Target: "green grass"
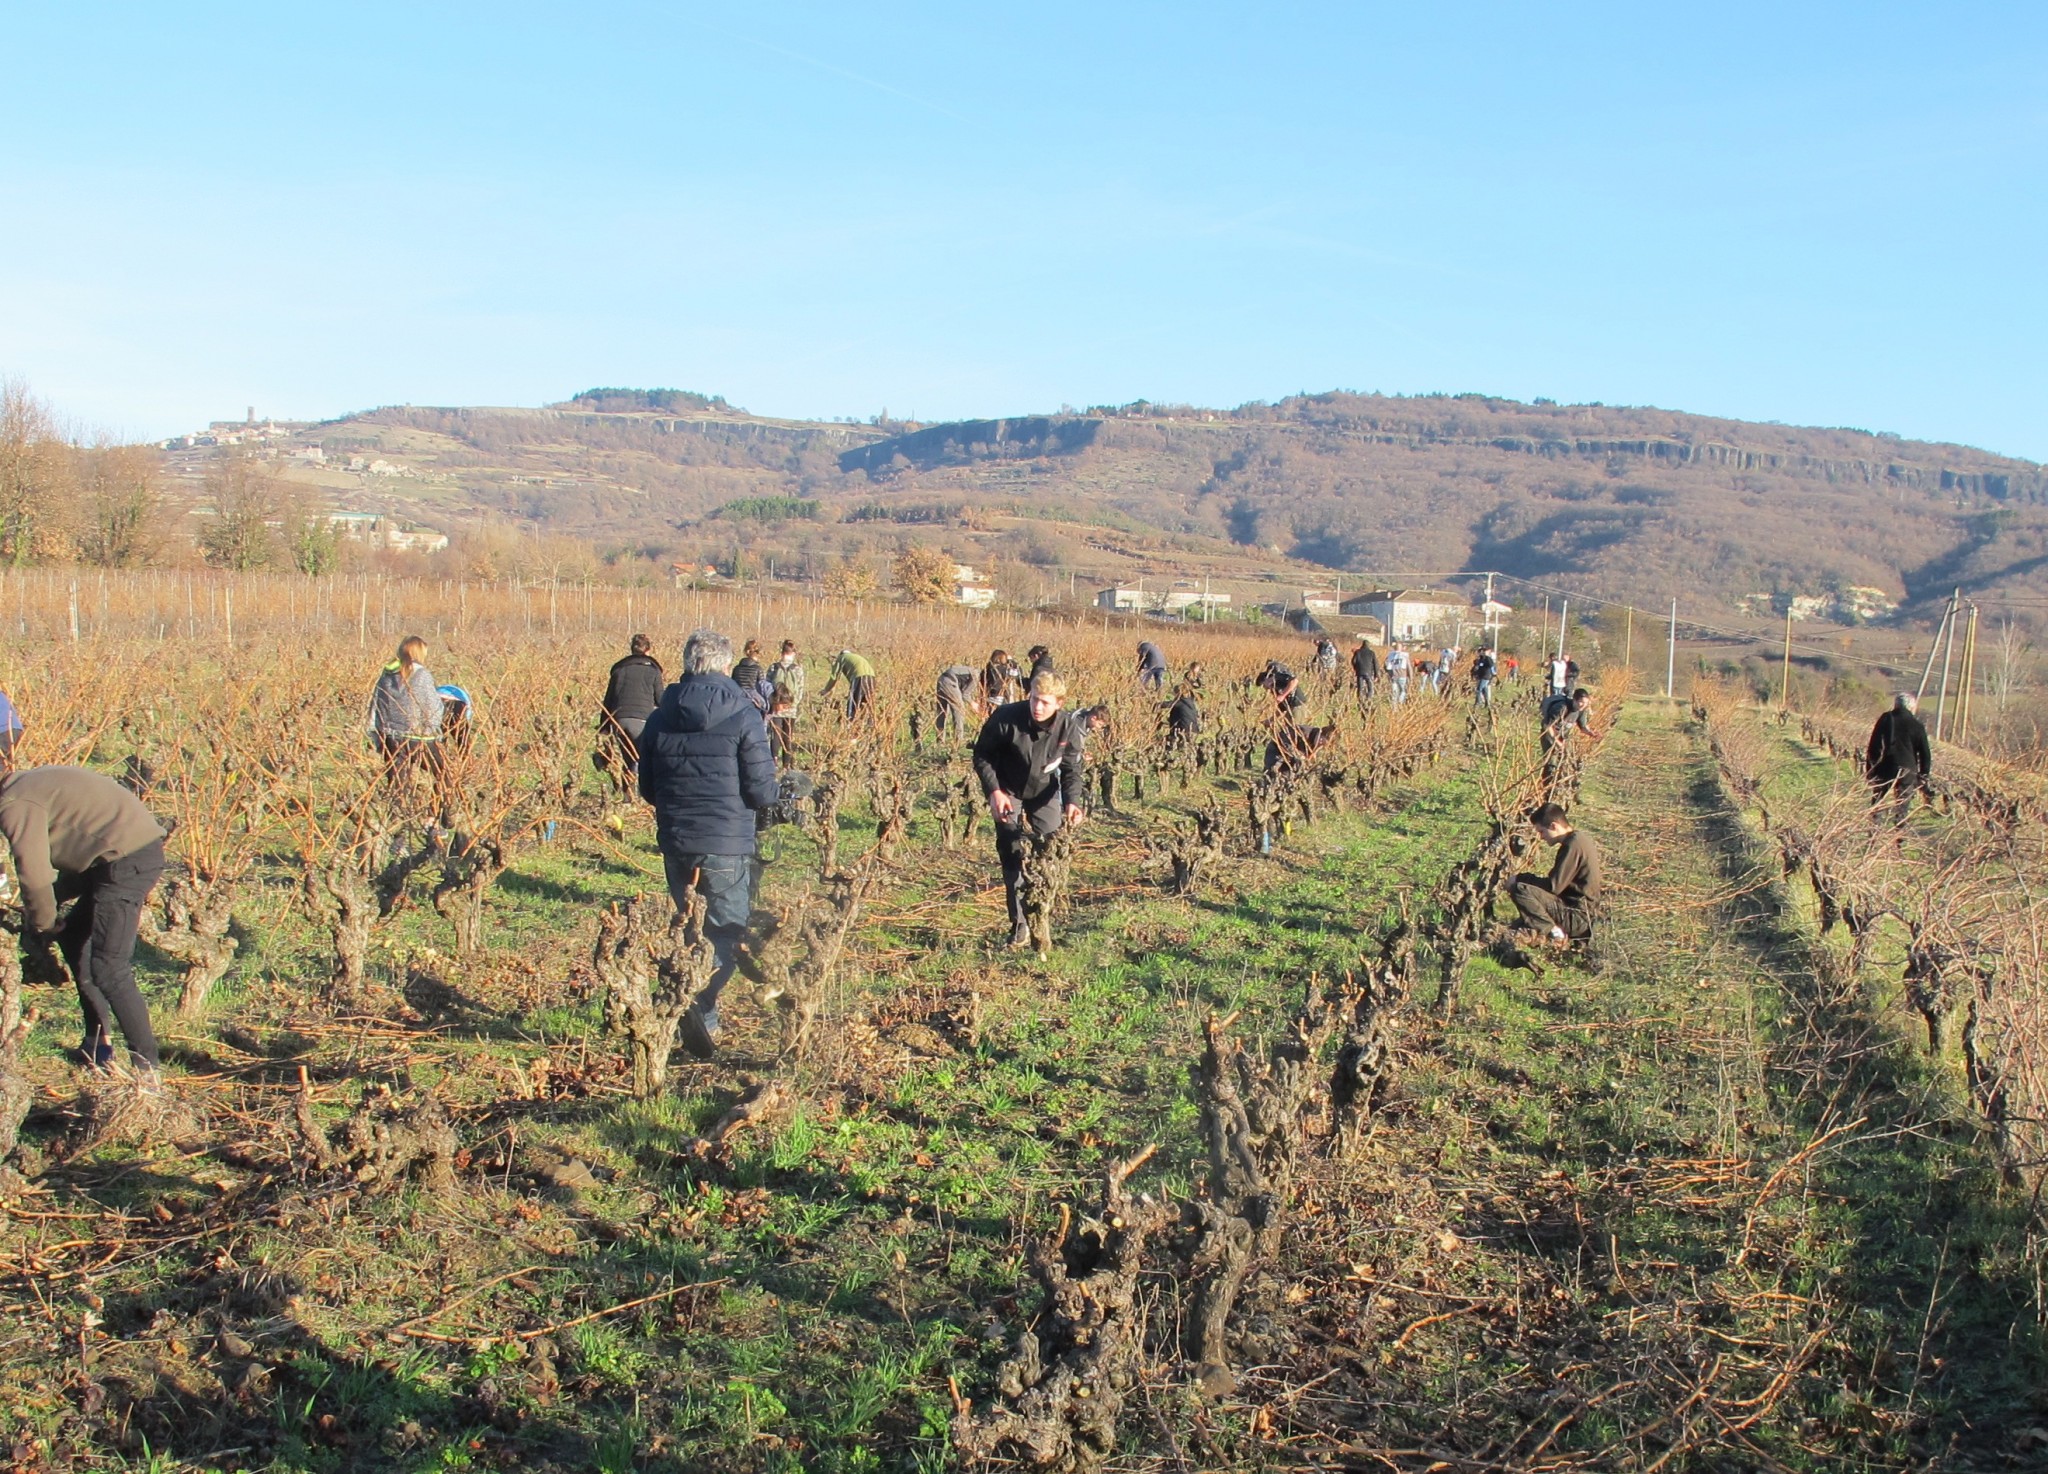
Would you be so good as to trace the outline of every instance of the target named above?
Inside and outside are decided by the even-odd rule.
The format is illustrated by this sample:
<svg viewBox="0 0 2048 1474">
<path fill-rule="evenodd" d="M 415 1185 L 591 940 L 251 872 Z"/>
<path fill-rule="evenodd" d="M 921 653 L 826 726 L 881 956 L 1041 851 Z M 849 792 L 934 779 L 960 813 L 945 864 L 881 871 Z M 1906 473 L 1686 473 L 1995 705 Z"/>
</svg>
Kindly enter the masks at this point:
<svg viewBox="0 0 2048 1474">
<path fill-rule="evenodd" d="M 95 1274 L 126 1423 L 76 1412 L 77 1281 L 10 1282 L 34 1347 L 1 1375 L 0 1433 L 108 1467 L 185 1467 L 219 1448 L 250 1470 L 527 1469 L 937 1470 L 948 1466 L 949 1377 L 979 1401 L 1001 1342 L 1035 1306 L 1021 1238 L 1092 1195 L 1107 1162 L 1156 1146 L 1143 1187 L 1188 1196 L 1203 1179 L 1191 1066 L 1207 1014 L 1235 1014 L 1248 1041 L 1274 1034 L 1314 980 L 1341 977 L 1407 898 L 1414 906 L 1484 835 L 1475 765 L 1450 760 L 1403 789 L 1386 811 L 1301 827 L 1271 860 L 1238 862 L 1186 902 L 1132 876 L 1141 818 L 1101 816 L 1086 834 L 1077 902 L 1046 962 L 996 954 L 987 833 L 953 855 L 926 844 L 870 920 L 833 1014 L 878 1022 L 824 1040 L 784 1124 L 739 1135 L 729 1164 L 694 1161 L 685 1147 L 733 1102 L 737 1073 L 772 1070 L 772 1023 L 734 994 L 728 1058 L 709 1068 L 680 1061 L 674 1090 L 653 1102 L 625 1100 L 596 1002 L 570 979 L 595 904 L 658 881 L 643 825 L 618 848 L 567 843 L 525 851 L 492 908 L 491 954 L 457 976 L 463 1005 L 412 1030 L 322 1027 L 304 995 L 322 943 L 274 894 L 193 1050 L 244 1023 L 289 1061 L 222 1082 L 254 1149 L 287 1121 L 294 1064 L 310 1064 L 329 1118 L 353 1103 L 362 1077 L 447 1095 L 474 1156 L 457 1197 L 339 1195 L 163 1148 L 104 1148 L 53 1173 L 51 1201 L 68 1211 L 189 1214 L 192 1235 Z M 1240 1402 L 1197 1412 L 1169 1396 L 1131 1435 L 1148 1457 L 1166 1425 L 1200 1467 L 1258 1469 L 1280 1458 L 1273 1422 L 1305 1448 L 1443 1442 L 1509 1451 L 1542 1407 L 1580 1407 L 1550 1447 L 1620 1468 L 1655 1455 L 1651 1427 L 1727 1344 L 1792 1356 L 1816 1324 L 1825 1331 L 1758 1424 L 1666 1466 L 1896 1469 L 2031 1414 L 2041 1372 L 2023 1224 L 1946 1102 L 1953 1087 L 1881 1014 L 1816 1018 L 1800 977 L 1810 938 L 1798 898 L 1749 889 L 1748 836 L 1723 806 L 1700 740 L 1659 703 L 1636 706 L 1589 776 L 1580 820 L 1608 848 L 1616 893 L 1598 970 L 1556 965 L 1540 979 L 1475 958 L 1448 1025 L 1410 1015 L 1387 1109 L 1353 1153 L 1309 1172 L 1282 1271 L 1254 1282 L 1247 1309 L 1272 1337 Z M 1867 1125 L 1764 1199 L 1764 1184 L 1826 1125 L 1863 1114 Z M 389 928 L 384 967 L 447 939 L 441 919 L 416 907 Z M 1797 804 L 1826 778 L 1787 745 L 1771 775 L 1773 803 Z M 596 1188 L 550 1189 L 525 1170 L 541 1147 L 590 1165 Z M 243 1398 L 224 1329 L 251 1343 L 268 1381 Z M 924 1026 L 972 991 L 981 1023 L 971 1040 Z M 78 1235 L 70 1219 L 23 1226 L 9 1256 Z M 1729 1403 L 1768 1392 L 1769 1376 L 1733 1367 L 1714 1387 Z M 544 1057 L 566 1093 L 532 1102 L 512 1088 Z M 1815 1030 L 1873 1041 L 1848 1066 L 1816 1044 Z M 1446 1296 L 1517 1306 L 1516 1315 L 1439 1315 Z M 216 1213 L 223 1185 L 250 1194 L 246 1210 Z M 810 841 L 787 838 L 789 869 L 809 863 Z M 44 1055 L 65 1041 L 53 1018 L 36 1035 Z"/>
</svg>

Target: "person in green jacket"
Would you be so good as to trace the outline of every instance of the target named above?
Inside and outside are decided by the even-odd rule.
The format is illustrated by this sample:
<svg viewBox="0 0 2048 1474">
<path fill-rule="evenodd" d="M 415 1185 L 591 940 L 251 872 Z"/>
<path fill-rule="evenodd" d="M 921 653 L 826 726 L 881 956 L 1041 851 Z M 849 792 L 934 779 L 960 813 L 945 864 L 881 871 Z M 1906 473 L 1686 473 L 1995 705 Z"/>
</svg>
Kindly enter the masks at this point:
<svg viewBox="0 0 2048 1474">
<path fill-rule="evenodd" d="M 840 649 L 820 694 L 821 700 L 829 697 L 843 676 L 846 681 L 845 715 L 850 720 L 864 713 L 872 712 L 875 683 L 875 671 L 871 662 L 849 649 Z"/>
</svg>

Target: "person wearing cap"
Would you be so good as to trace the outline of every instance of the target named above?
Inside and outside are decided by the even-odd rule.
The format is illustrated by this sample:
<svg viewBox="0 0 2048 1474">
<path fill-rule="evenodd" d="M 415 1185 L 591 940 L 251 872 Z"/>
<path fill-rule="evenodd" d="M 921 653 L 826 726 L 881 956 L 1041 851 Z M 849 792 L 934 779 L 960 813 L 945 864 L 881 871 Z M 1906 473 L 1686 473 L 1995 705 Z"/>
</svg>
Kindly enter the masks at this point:
<svg viewBox="0 0 2048 1474">
<path fill-rule="evenodd" d="M 847 648 L 841 648 L 828 674 L 828 678 L 820 693 L 821 700 L 829 697 L 843 677 L 847 683 L 844 713 L 849 720 L 872 710 L 875 685 L 875 669 L 869 660 Z"/>
<path fill-rule="evenodd" d="M 81 767 L 50 765 L 16 771 L 0 781 L 0 829 L 12 852 L 28 937 L 57 947 L 73 975 L 83 1016 L 84 1036 L 74 1059 L 88 1069 L 105 1072 L 115 1060 L 110 1031 L 118 1023 L 135 1069 L 154 1074 L 160 1057 L 147 1006 L 134 982 L 133 959 L 141 912 L 164 867 L 164 831 L 140 799 L 112 778 Z M 60 929 L 56 908 L 63 899 L 76 902 Z"/>
<path fill-rule="evenodd" d="M 1549 875 L 1518 874 L 1509 887 L 1508 896 L 1518 910 L 1523 925 L 1541 934 L 1554 945 L 1587 940 L 1592 934 L 1595 913 L 1602 894 L 1602 863 L 1597 844 L 1569 823 L 1565 809 L 1554 803 L 1547 803 L 1533 810 L 1527 818 L 1544 842 L 1558 847 Z"/>
<path fill-rule="evenodd" d="M 1931 750 L 1925 725 L 1917 715 L 1917 697 L 1910 692 L 1896 693 L 1892 707 L 1880 715 L 1872 729 L 1865 756 L 1865 773 L 1872 790 L 1872 810 L 1880 809 L 1889 801 L 1893 806 L 1893 823 L 1903 825 L 1909 814 L 1914 793 L 1920 790 L 1931 771 Z"/>
<path fill-rule="evenodd" d="M 1031 937 L 1020 886 L 1024 858 L 1032 837 L 1050 837 L 1064 825 L 1082 822 L 1085 790 L 1084 735 L 1073 713 L 1061 710 L 1067 687 L 1059 677 L 1047 671 L 1032 680 L 1026 700 L 1000 705 L 983 725 L 972 750 L 974 768 L 995 822 L 996 846 L 1004 880 L 1011 933 L 1008 945 L 1015 950 L 1030 946 Z"/>
</svg>

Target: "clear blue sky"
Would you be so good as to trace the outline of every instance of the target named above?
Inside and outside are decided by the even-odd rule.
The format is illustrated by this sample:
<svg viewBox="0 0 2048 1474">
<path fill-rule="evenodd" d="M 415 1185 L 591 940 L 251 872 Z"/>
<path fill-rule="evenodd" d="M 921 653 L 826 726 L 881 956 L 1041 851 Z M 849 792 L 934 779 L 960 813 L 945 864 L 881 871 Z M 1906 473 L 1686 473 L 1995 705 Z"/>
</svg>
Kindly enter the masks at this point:
<svg viewBox="0 0 2048 1474">
<path fill-rule="evenodd" d="M 1226 405 L 1303 390 L 1480 391 L 1889 430 L 2048 460 L 2048 4 L 1995 4 L 879 5 L 36 5 L 4 0 L 7 71 L 0 107 L 0 365 L 85 426 L 156 436 L 243 411 L 320 418 L 380 403 L 535 404 L 599 384 L 699 388 L 770 415 L 960 417 L 1145 398 Z"/>
</svg>

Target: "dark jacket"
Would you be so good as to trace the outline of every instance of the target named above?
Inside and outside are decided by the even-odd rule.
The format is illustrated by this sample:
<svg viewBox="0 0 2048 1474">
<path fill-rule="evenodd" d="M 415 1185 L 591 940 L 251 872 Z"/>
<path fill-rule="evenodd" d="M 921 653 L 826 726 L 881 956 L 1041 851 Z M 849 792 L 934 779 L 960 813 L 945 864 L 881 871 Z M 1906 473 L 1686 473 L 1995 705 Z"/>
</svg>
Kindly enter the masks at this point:
<svg viewBox="0 0 2048 1474">
<path fill-rule="evenodd" d="M 1137 647 L 1140 670 L 1146 672 L 1157 671 L 1163 673 L 1167 668 L 1167 663 L 1162 650 L 1152 641 L 1143 641 Z"/>
<path fill-rule="evenodd" d="M 1546 885 L 1551 892 L 1569 908 L 1590 910 L 1600 902 L 1602 891 L 1601 856 L 1593 841 L 1578 830 L 1574 830 L 1560 842 Z"/>
<path fill-rule="evenodd" d="M 982 687 L 988 699 L 994 701 L 1005 699 L 1022 680 L 1022 674 L 1015 661 L 997 662 L 992 660 L 985 664 L 982 674 Z"/>
<path fill-rule="evenodd" d="M 1286 707 L 1291 710 L 1306 706 L 1307 696 L 1299 689 L 1298 678 L 1292 670 L 1276 661 L 1269 661 L 1266 667 L 1255 680 L 1256 685 L 1268 691 L 1278 700 L 1286 692 L 1284 699 Z"/>
<path fill-rule="evenodd" d="M 759 660 L 749 657 L 740 659 L 732 668 L 731 678 L 751 704 L 764 714 L 772 707 L 774 688 L 763 665 Z"/>
<path fill-rule="evenodd" d="M 1474 659 L 1471 669 L 1471 675 L 1475 681 L 1493 680 L 1497 673 L 1497 663 L 1492 656 L 1482 651 Z"/>
<path fill-rule="evenodd" d="M 612 666 L 602 708 L 607 717 L 616 720 L 643 720 L 652 714 L 660 703 L 664 687 L 663 669 L 652 655 L 636 653 L 619 660 Z"/>
<path fill-rule="evenodd" d="M 1167 721 L 1170 732 L 1181 737 L 1199 735 L 1201 728 L 1201 718 L 1198 706 L 1191 696 L 1184 693 L 1175 699 L 1168 710 Z"/>
<path fill-rule="evenodd" d="M 1569 736 L 1573 726 L 1591 736 L 1591 707 L 1578 708 L 1573 697 L 1563 694 L 1555 694 L 1545 699 L 1541 708 L 1541 721 L 1546 737 L 1553 740 L 1561 740 Z"/>
<path fill-rule="evenodd" d="M 1351 665 L 1356 679 L 1366 682 L 1374 682 L 1380 677 L 1381 669 L 1378 656 L 1369 644 L 1362 643 L 1352 652 Z"/>
<path fill-rule="evenodd" d="M 973 748 L 973 764 L 986 797 L 1000 788 L 1018 799 L 1029 813 L 1053 803 L 1082 805 L 1086 783 L 1082 736 L 1074 713 L 1061 709 L 1043 729 L 1032 722 L 1028 700 L 1000 705 L 984 723 Z"/>
<path fill-rule="evenodd" d="M 1866 771 L 1872 782 L 1890 783 L 1907 774 L 1917 777 L 1931 772 L 1931 752 L 1925 726 L 1915 713 L 1894 707 L 1880 715 L 1873 728 L 1866 753 Z"/>
<path fill-rule="evenodd" d="M 751 855 L 756 853 L 754 812 L 775 803 L 779 785 L 762 715 L 726 675 L 708 672 L 687 676 L 669 688 L 638 739 L 640 793 L 656 810 L 658 844 L 666 855 Z"/>
</svg>

